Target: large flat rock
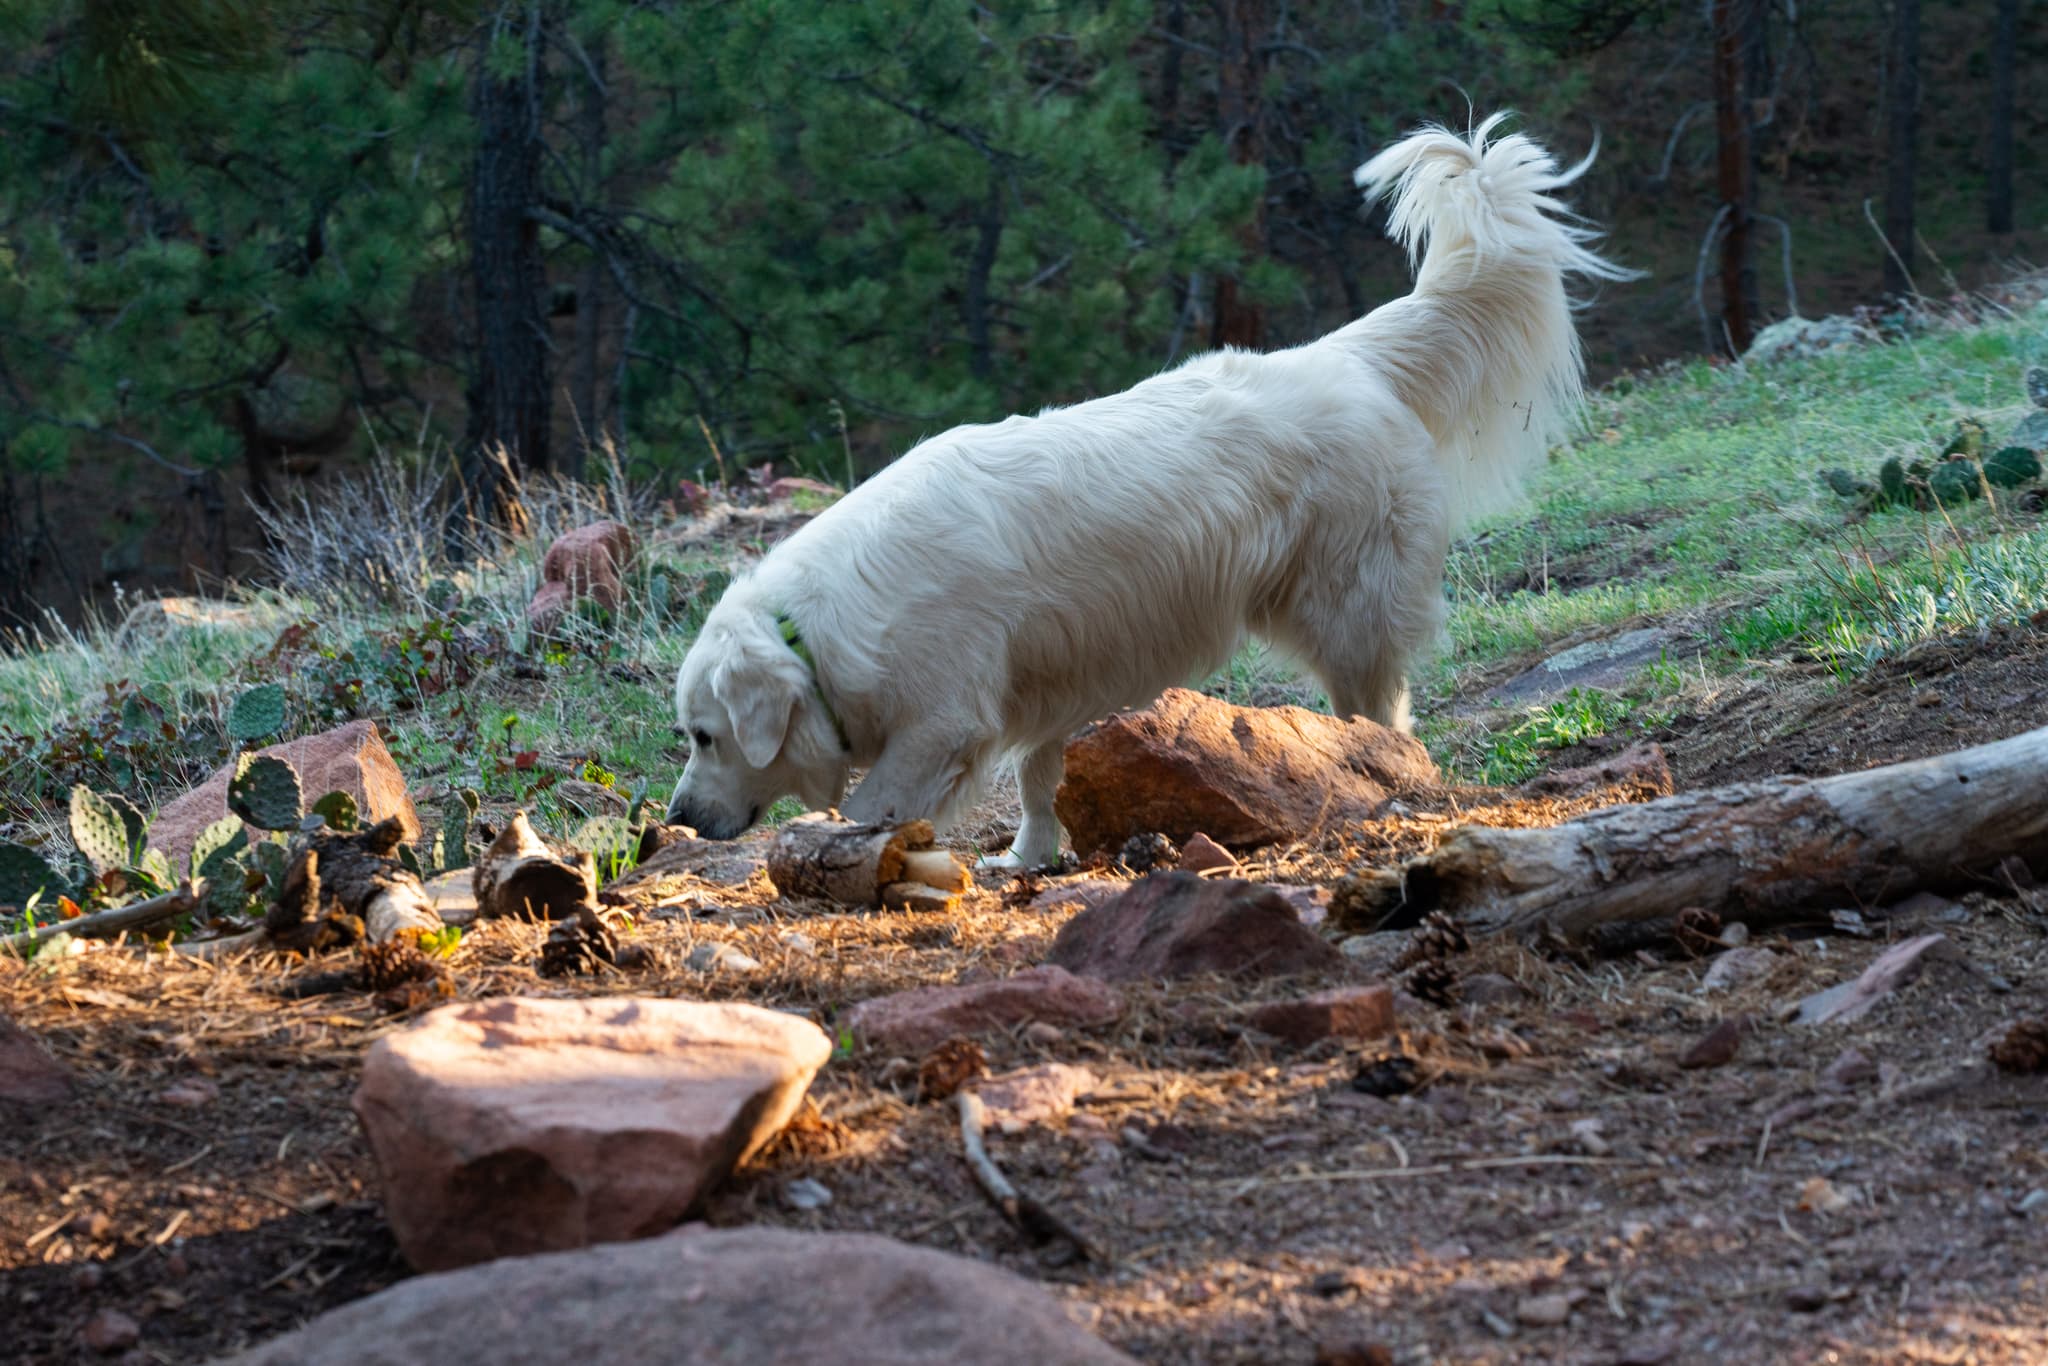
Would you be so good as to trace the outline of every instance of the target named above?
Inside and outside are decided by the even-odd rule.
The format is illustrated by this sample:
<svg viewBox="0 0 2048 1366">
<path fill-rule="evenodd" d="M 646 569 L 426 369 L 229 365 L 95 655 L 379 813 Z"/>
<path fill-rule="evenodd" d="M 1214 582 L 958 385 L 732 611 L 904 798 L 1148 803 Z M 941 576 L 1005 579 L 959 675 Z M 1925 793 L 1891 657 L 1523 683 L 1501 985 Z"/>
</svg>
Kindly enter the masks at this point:
<svg viewBox="0 0 2048 1366">
<path fill-rule="evenodd" d="M 1299 908 L 1274 887 L 1231 879 L 1206 879 L 1192 873 L 1173 871 L 1143 877 L 1118 897 L 1080 912 L 1063 925 L 1048 955 L 1048 961 L 1071 972 L 1113 981 L 1164 979 L 1207 973 L 1264 978 L 1330 969 L 1345 963 L 1344 955 L 1301 921 Z"/>
<path fill-rule="evenodd" d="M 1053 1296 L 1027 1280 L 975 1261 L 867 1234 L 690 1229 L 647 1241 L 496 1261 L 487 1265 L 413 1279 L 325 1314 L 294 1332 L 230 1359 L 237 1366 L 510 1366 L 791 1366 L 844 1362 L 848 1366 L 1130 1366 L 1131 1360 L 1073 1323 Z"/>
<path fill-rule="evenodd" d="M 444 1006 L 372 1047 L 353 1103 L 377 1161 L 388 1219 L 407 1258 L 423 1270 L 440 1270 L 500 1257 L 657 1235 L 677 1225 L 712 1188 L 780 1129 L 831 1052 L 831 1042 L 814 1024 L 792 1015 L 745 1005 L 628 998 L 561 1000 L 505 998 Z"/>
</svg>

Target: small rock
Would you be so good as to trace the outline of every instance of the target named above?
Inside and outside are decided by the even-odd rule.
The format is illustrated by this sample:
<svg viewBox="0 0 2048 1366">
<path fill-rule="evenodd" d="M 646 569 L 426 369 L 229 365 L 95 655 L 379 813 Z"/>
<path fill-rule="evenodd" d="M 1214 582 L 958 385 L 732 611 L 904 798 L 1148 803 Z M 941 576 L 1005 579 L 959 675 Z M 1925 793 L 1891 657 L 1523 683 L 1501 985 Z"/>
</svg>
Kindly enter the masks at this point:
<svg viewBox="0 0 2048 1366">
<path fill-rule="evenodd" d="M 51 1056 L 38 1039 L 15 1024 L 4 1015 L 0 1015 L 0 1104 L 35 1106 L 53 1105 L 68 1099 L 74 1090 L 71 1071 Z"/>
<path fill-rule="evenodd" d="M 159 1093 L 157 1098 L 160 1103 L 177 1107 L 197 1109 L 210 1105 L 219 1098 L 220 1090 L 219 1085 L 210 1079 L 202 1077 L 186 1078 Z"/>
<path fill-rule="evenodd" d="M 817 949 L 815 941 L 800 931 L 786 931 L 778 936 L 778 940 L 789 952 L 806 957 L 816 957 Z"/>
<path fill-rule="evenodd" d="M 1572 1122 L 1568 1128 L 1579 1151 L 1594 1156 L 1604 1156 L 1611 1152 L 1611 1146 L 1603 1136 L 1603 1122 L 1595 1117 L 1587 1117 Z"/>
<path fill-rule="evenodd" d="M 1253 1028 L 1300 1047 L 1331 1038 L 1362 1040 L 1378 1038 L 1392 1033 L 1395 1027 L 1393 992 L 1386 984 L 1338 988 L 1298 999 L 1268 1003 L 1252 1011 L 1249 1018 Z"/>
<path fill-rule="evenodd" d="M 1572 1311 L 1572 1301 L 1566 1294 L 1555 1292 L 1525 1297 L 1516 1303 L 1515 1320 L 1525 1325 L 1535 1327 L 1552 1327 L 1562 1325 L 1570 1319 Z"/>
<path fill-rule="evenodd" d="M 1033 912 L 1043 912 L 1070 907 L 1087 909 L 1114 899 L 1127 890 L 1131 884 L 1123 881 L 1108 879 L 1083 879 L 1051 887 L 1033 896 L 1026 909 Z"/>
<path fill-rule="evenodd" d="M 354 1102 L 378 1167 L 386 1215 L 408 1260 L 425 1271 L 507 1256 L 659 1234 L 680 1222 L 735 1166 L 767 1142 L 792 1115 L 833 1044 L 817 1026 L 790 1014 L 737 1004 L 613 997 L 581 1000 L 501 998 L 443 1006 L 370 1047 Z"/>
<path fill-rule="evenodd" d="M 1050 1047 L 1058 1045 L 1066 1038 L 1065 1032 L 1057 1026 L 1044 1021 L 1035 1021 L 1025 1027 L 1021 1035 L 1023 1042 L 1036 1047 Z"/>
<path fill-rule="evenodd" d="M 1004 1133 L 1016 1133 L 1031 1125 L 1063 1117 L 1071 1111 L 1078 1098 L 1093 1091 L 1100 1083 L 1096 1075 L 1086 1068 L 1057 1062 L 1010 1073 L 983 1082 L 974 1088 L 986 1110 L 986 1123 Z"/>
<path fill-rule="evenodd" d="M 1779 955 L 1770 949 L 1758 946 L 1731 948 L 1715 956 L 1700 984 L 1701 992 L 1733 990 L 1760 981 L 1769 975 L 1779 962 Z"/>
<path fill-rule="evenodd" d="M 757 971 L 762 965 L 746 953 L 727 943 L 716 941 L 699 944 L 691 951 L 686 960 L 686 965 L 694 971 L 709 974 L 721 971 L 743 974 Z"/>
<path fill-rule="evenodd" d="M 1738 948 L 1748 943 L 1751 937 L 1751 932 L 1745 923 L 1738 921 L 1731 921 L 1723 924 L 1719 939 L 1722 944 L 1729 948 Z"/>
<path fill-rule="evenodd" d="M 1963 923 L 1971 918 L 1968 910 L 1951 899 L 1932 893 L 1923 891 L 1906 898 L 1888 908 L 1885 913 L 1887 919 L 1903 922 L 1924 920 L 1947 924 Z"/>
<path fill-rule="evenodd" d="M 1800 1313 L 1814 1313 L 1826 1307 L 1830 1299 L 1829 1290 L 1823 1286 L 1802 1285 L 1793 1287 L 1785 1292 L 1785 1302 L 1788 1309 Z"/>
<path fill-rule="evenodd" d="M 1825 1069 L 1821 1077 L 1822 1084 L 1831 1090 L 1850 1090 L 1875 1078 L 1877 1074 L 1876 1066 L 1861 1052 L 1852 1046 L 1844 1049 Z"/>
<path fill-rule="evenodd" d="M 1391 976 L 1396 962 L 1405 954 L 1413 941 L 1409 932 L 1397 930 L 1354 935 L 1344 938 L 1339 945 L 1340 952 L 1368 975 L 1379 977 Z"/>
<path fill-rule="evenodd" d="M 537 635 L 547 635 L 576 602 L 587 600 L 608 611 L 615 611 L 624 599 L 623 574 L 634 554 L 634 541 L 631 531 L 621 523 L 607 519 L 580 526 L 556 538 L 543 558 L 541 587 L 529 605 L 527 613 L 530 629 Z"/>
<path fill-rule="evenodd" d="M 1622 1345 L 1616 1357 L 1617 1366 L 1664 1366 L 1674 1358 L 1680 1345 L 1677 1339 L 1664 1335 L 1647 1335 L 1631 1339 Z"/>
<path fill-rule="evenodd" d="M 1483 1006 L 1516 1004 L 1528 999 L 1530 993 L 1521 984 L 1500 973 L 1477 973 L 1459 979 L 1459 999 L 1466 1004 Z"/>
<path fill-rule="evenodd" d="M 135 1346 L 140 1340 L 140 1327 L 132 1317 L 116 1309 L 102 1307 L 88 1319 L 81 1331 L 81 1341 L 89 1350 L 102 1355 L 111 1355 Z"/>
<path fill-rule="evenodd" d="M 1125 1009 L 1122 995 L 1107 983 L 1051 965 L 1028 969 L 1006 978 L 966 985 L 922 987 L 860 1002 L 847 1013 L 845 1024 L 855 1035 L 877 1046 L 903 1052 L 918 1052 L 931 1048 L 951 1037 L 1003 1031 L 1025 1022 L 1080 1028 L 1105 1025 L 1119 1018 Z"/>
<path fill-rule="evenodd" d="M 1271 977 L 1329 968 L 1343 959 L 1323 938 L 1303 925 L 1293 905 L 1269 889 L 1236 879 L 1207 879 L 1177 871 L 1148 876 L 1111 901 L 1081 912 L 1063 925 L 1047 957 L 1051 963 L 1077 973 L 1112 981 L 1170 978 L 1213 972 L 1242 977 Z"/>
<path fill-rule="evenodd" d="M 1691 1046 L 1679 1061 L 1679 1067 L 1690 1070 L 1720 1067 L 1732 1061 L 1738 1053 L 1743 1023 L 1738 1019 L 1729 1019 L 1721 1022 Z"/>
<path fill-rule="evenodd" d="M 1489 1307 L 1481 1306 L 1479 1310 L 1479 1316 L 1483 1325 L 1497 1337 L 1505 1340 L 1514 1338 L 1517 1330 L 1514 1325 Z"/>
<path fill-rule="evenodd" d="M 796 1211 L 810 1211 L 823 1208 L 833 1203 L 833 1194 L 827 1186 L 811 1178 L 795 1178 L 785 1185 L 782 1194 L 784 1204 Z"/>
<path fill-rule="evenodd" d="M 1205 834 L 1196 832 L 1182 845 L 1179 866 L 1182 870 L 1199 873 L 1211 870 L 1237 867 L 1238 860 L 1224 848 L 1213 841 Z"/>
<path fill-rule="evenodd" d="M 1259 885 L 1284 899 L 1294 907 L 1303 925 L 1313 927 L 1323 924 L 1327 918 L 1332 897 L 1331 889 L 1324 887 L 1274 883 L 1263 883 Z"/>
</svg>

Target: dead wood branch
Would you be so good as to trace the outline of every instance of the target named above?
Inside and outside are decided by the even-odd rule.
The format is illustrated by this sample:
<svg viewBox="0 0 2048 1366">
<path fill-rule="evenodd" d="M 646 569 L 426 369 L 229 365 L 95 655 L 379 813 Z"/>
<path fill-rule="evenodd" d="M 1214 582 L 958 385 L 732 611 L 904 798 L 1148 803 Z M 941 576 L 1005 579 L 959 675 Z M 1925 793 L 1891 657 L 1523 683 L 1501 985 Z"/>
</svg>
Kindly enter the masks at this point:
<svg viewBox="0 0 2048 1366">
<path fill-rule="evenodd" d="M 1080 1260 L 1101 1261 L 1101 1257 L 1083 1237 L 1038 1202 L 1018 1191 L 988 1154 L 984 1143 L 985 1105 L 972 1090 L 962 1090 L 956 1096 L 965 1158 L 977 1182 L 1006 1218 L 1034 1247 L 1063 1241 Z"/>
<path fill-rule="evenodd" d="M 1599 926 L 1664 917 L 1689 906 L 1758 927 L 1844 906 L 1882 906 L 1919 891 L 1961 890 L 1979 884 L 2008 857 L 2048 866 L 2048 727 L 1948 755 L 1815 780 L 1781 777 L 1598 811 L 1556 827 L 1525 829 L 1462 827 L 1449 833 L 1435 851 L 1399 870 L 1358 877 L 1339 891 L 1379 924 L 1409 924 L 1440 908 L 1477 933 L 1555 933 L 1569 940 L 1587 939 Z"/>
<path fill-rule="evenodd" d="M 477 862 L 473 883 L 480 918 L 505 916 L 552 920 L 570 917 L 586 907 L 594 911 L 597 904 L 597 876 L 594 855 L 584 850 L 572 861 L 557 854 L 533 829 L 524 811 L 517 812 Z"/>
<path fill-rule="evenodd" d="M 175 891 L 145 900 L 71 919 L 59 921 L 0 937 L 0 951 L 25 952 L 61 934 L 77 938 L 107 938 L 129 931 L 142 929 L 189 914 L 197 909 L 204 895 L 206 883 L 184 883 Z"/>
<path fill-rule="evenodd" d="M 771 880 L 783 897 L 815 897 L 851 906 L 883 906 L 938 910 L 949 909 L 973 883 L 968 870 L 949 851 L 933 848 L 933 827 L 926 820 L 895 824 L 859 825 L 842 821 L 829 814 L 811 814 L 786 824 L 770 845 L 765 859 Z"/>
<path fill-rule="evenodd" d="M 395 817 L 358 832 L 318 830 L 299 844 L 278 895 L 264 919 L 271 943 L 278 948 L 305 949 L 324 941 L 332 916 L 352 917 L 361 924 L 362 938 L 380 944 L 409 929 L 436 930 L 442 926 L 431 899 L 417 876 L 393 857 L 404 830 Z"/>
</svg>

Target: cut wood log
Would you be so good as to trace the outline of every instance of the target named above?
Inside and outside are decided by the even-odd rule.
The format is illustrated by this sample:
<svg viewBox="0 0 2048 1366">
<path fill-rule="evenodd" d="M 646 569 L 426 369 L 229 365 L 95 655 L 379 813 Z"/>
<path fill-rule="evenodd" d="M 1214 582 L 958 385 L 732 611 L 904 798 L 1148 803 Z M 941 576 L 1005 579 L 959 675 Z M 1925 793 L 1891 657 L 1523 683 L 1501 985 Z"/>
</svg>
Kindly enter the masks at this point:
<svg viewBox="0 0 2048 1366">
<path fill-rule="evenodd" d="M 143 929 L 195 912 L 203 900 L 206 883 L 183 883 L 177 890 L 155 897 L 68 920 L 62 920 L 0 937 L 0 951 L 25 952 L 60 934 L 76 938 L 108 938 L 127 931 Z"/>
<path fill-rule="evenodd" d="M 363 938 L 381 944 L 410 929 L 435 930 L 442 926 L 431 899 L 418 877 L 392 856 L 405 833 L 401 822 L 394 816 L 360 831 L 340 832 L 322 828 L 304 837 L 264 922 L 272 943 L 285 948 L 308 948 L 322 918 L 335 911 L 361 921 Z"/>
<path fill-rule="evenodd" d="M 473 882 L 480 919 L 501 916 L 552 920 L 565 918 L 597 906 L 597 873 L 594 855 L 582 850 L 571 859 L 559 855 L 533 829 L 524 811 L 517 812 L 476 863 Z"/>
<path fill-rule="evenodd" d="M 785 824 L 768 847 L 766 864 L 771 881 L 783 897 L 813 897 L 851 906 L 878 906 L 947 909 L 973 884 L 967 868 L 950 852 L 933 847 L 934 833 L 930 822 L 863 825 L 840 821 L 832 814 L 812 813 Z"/>
<path fill-rule="evenodd" d="M 1440 908 L 1477 933 L 1548 933 L 1585 940 L 1601 926 L 1670 916 L 1691 906 L 1758 928 L 1845 906 L 1885 906 L 1917 891 L 1950 891 L 1984 884 L 2006 858 L 2016 856 L 2035 867 L 2048 866 L 2048 727 L 2009 739 L 1941 756 L 1815 780 L 1782 776 L 1598 811 L 1556 827 L 1525 829 L 1462 827 L 1447 834 L 1435 851 L 1402 867 L 1346 879 L 1333 902 L 1332 920 L 1349 929 L 1403 927 Z"/>
</svg>

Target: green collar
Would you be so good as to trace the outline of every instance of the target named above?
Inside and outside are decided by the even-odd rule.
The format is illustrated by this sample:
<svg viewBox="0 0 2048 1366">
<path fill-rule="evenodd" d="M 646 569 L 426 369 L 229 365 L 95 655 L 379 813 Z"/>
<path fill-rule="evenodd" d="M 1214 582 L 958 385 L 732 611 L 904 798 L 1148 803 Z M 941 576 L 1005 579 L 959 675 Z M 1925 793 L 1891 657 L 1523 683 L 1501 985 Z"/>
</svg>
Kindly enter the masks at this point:
<svg viewBox="0 0 2048 1366">
<path fill-rule="evenodd" d="M 793 619 L 786 612 L 777 612 L 775 617 L 781 636 L 789 648 L 804 664 L 812 676 L 813 688 L 828 719 L 832 724 L 843 750 L 850 751 L 851 747 L 847 734 L 829 700 L 825 695 L 818 679 L 815 660 Z"/>
</svg>

